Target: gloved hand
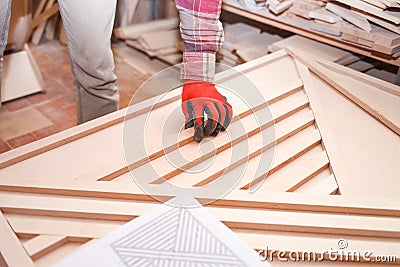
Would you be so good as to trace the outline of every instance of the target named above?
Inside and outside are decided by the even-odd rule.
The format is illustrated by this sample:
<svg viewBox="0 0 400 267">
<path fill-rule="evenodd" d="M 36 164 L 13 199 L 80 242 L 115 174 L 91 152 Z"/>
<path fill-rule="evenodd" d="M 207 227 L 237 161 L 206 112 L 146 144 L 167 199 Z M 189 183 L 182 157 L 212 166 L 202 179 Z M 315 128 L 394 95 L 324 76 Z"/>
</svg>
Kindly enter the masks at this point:
<svg viewBox="0 0 400 267">
<path fill-rule="evenodd" d="M 185 129 L 192 127 L 194 127 L 194 137 L 197 142 L 200 142 L 204 136 L 216 136 L 221 131 L 225 131 L 229 124 L 232 118 L 232 107 L 227 101 L 225 97 L 218 92 L 213 83 L 201 81 L 185 81 L 182 93 L 182 105 L 181 103 L 182 110 L 185 116 Z M 207 115 L 207 120 L 203 117 L 205 112 Z"/>
</svg>

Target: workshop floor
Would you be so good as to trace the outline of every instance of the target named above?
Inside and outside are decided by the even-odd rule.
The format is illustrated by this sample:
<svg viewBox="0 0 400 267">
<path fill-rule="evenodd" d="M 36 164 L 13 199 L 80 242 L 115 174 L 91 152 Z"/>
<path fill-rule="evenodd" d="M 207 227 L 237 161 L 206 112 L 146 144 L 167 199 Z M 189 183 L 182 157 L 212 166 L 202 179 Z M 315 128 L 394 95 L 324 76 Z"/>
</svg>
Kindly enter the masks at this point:
<svg viewBox="0 0 400 267">
<path fill-rule="evenodd" d="M 69 59 L 67 48 L 57 41 L 46 41 L 37 46 L 30 46 L 36 60 L 45 82 L 45 91 L 4 103 L 0 108 L 0 142 L 0 153 L 7 151 L 72 127 L 76 125 L 76 92 L 73 82 L 73 77 L 70 70 Z M 132 96 L 136 90 L 148 77 L 136 72 L 125 63 L 117 60 L 116 61 L 116 72 L 118 79 L 118 84 L 120 91 L 120 108 L 126 107 L 129 103 Z"/>
</svg>

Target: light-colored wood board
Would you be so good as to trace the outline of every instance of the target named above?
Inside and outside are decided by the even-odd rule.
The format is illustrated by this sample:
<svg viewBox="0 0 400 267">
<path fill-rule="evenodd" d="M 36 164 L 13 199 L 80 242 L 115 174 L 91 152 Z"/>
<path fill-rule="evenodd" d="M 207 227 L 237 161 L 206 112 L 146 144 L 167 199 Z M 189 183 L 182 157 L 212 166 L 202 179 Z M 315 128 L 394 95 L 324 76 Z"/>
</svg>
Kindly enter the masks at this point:
<svg viewBox="0 0 400 267">
<path fill-rule="evenodd" d="M 207 205 L 206 209 L 229 227 L 234 229 L 265 230 L 311 233 L 330 234 L 338 234 L 369 237 L 400 238 L 400 232 L 398 226 L 399 222 L 398 218 L 345 215 L 313 213 L 305 213 L 273 210 L 217 207 L 208 207 Z M 59 197 L 43 197 L 39 195 L 5 193 L 1 192 L 0 205 L 2 209 L 12 213 L 22 209 L 26 212 L 34 213 L 36 215 L 46 215 L 66 217 L 87 218 L 102 220 L 115 220 L 128 221 L 158 206 L 159 204 L 140 202 L 100 200 L 88 199 L 67 198 L 63 196 Z M 66 199 L 68 199 L 68 205 L 66 205 Z"/>
<path fill-rule="evenodd" d="M 324 7 L 325 8 L 316 9 L 309 12 L 309 16 L 314 19 L 322 21 L 329 23 L 336 23 L 342 21 L 342 18 L 334 13 L 331 12 Z"/>
<path fill-rule="evenodd" d="M 377 44 L 385 46 L 395 46 L 400 44 L 400 38 L 398 34 L 392 32 L 385 29 L 383 29 L 378 26 L 372 25 L 372 28 L 370 32 L 366 32 L 359 29 L 346 26 L 342 27 L 343 32 L 353 36 L 371 41 L 376 44 Z"/>
<path fill-rule="evenodd" d="M 341 37 L 342 39 L 352 43 L 362 45 L 371 49 L 372 49 L 373 45 L 374 45 L 373 41 L 368 40 L 353 36 L 346 33 L 342 33 Z"/>
<path fill-rule="evenodd" d="M 142 23 L 125 26 L 114 29 L 114 37 L 121 39 L 139 39 L 142 34 L 150 32 L 159 31 L 165 31 L 174 29 L 178 28 L 179 24 L 179 19 L 175 17 L 171 18 L 163 19 Z"/>
<path fill-rule="evenodd" d="M 246 39 L 249 36 L 256 33 L 260 33 L 260 30 L 257 28 L 239 21 L 238 23 L 224 25 L 225 40 L 233 44 Z"/>
<path fill-rule="evenodd" d="M 295 0 L 293 3 L 293 7 L 296 7 L 294 8 L 310 11 L 316 9 L 318 9 L 322 6 L 311 3 L 310 3 L 306 1 Z"/>
<path fill-rule="evenodd" d="M 41 77 L 36 75 L 35 67 L 30 60 L 29 56 L 27 51 L 21 51 L 8 55 L 4 56 L 3 76 L 1 88 L 1 102 L 12 100 L 17 98 L 31 94 L 42 91 L 43 89 Z"/>
<path fill-rule="evenodd" d="M 233 45 L 236 50 L 236 53 L 245 61 L 249 61 L 268 54 L 268 46 L 275 42 L 277 42 L 283 38 L 276 34 L 272 34 L 265 32 L 261 33 L 255 33 L 247 37 L 243 40 Z"/>
<path fill-rule="evenodd" d="M 346 75 L 351 77 L 354 79 L 386 92 L 400 97 L 400 87 L 391 83 L 383 81 L 379 79 L 366 75 L 364 75 L 357 71 L 350 69 L 347 67 L 339 65 L 340 64 L 330 63 L 325 61 L 322 63 L 332 68 L 335 68 L 335 71 L 343 75 Z"/>
<path fill-rule="evenodd" d="M 378 25 L 391 31 L 395 33 L 400 34 L 400 26 L 398 26 L 390 22 L 388 22 L 377 17 L 363 12 L 356 9 L 353 9 L 352 12 L 357 14 Z"/>
<path fill-rule="evenodd" d="M 335 61 L 349 54 L 347 51 L 324 44 L 318 42 L 298 35 L 293 36 L 289 37 L 273 44 L 268 48 L 272 52 L 282 49 L 286 47 L 293 47 L 297 49 L 312 50 L 314 55 L 317 57 L 321 57 L 326 59 L 330 61 Z"/>
<path fill-rule="evenodd" d="M 66 244 L 56 249 L 51 253 L 44 256 L 36 260 L 34 263 L 36 267 L 45 267 L 52 266 L 62 259 L 76 251 L 82 247 L 83 243 L 79 242 L 69 242 Z"/>
<path fill-rule="evenodd" d="M 322 150 L 321 146 L 317 146 L 298 158 L 293 161 L 285 168 L 273 174 L 268 176 L 266 180 L 260 189 L 266 191 L 270 191 L 270 190 L 291 192 L 296 190 L 303 185 L 309 182 L 317 175 L 328 167 L 329 163 L 326 153 Z M 315 191 L 316 194 L 319 191 Z"/>
<path fill-rule="evenodd" d="M 326 8 L 328 10 L 336 14 L 341 17 L 345 20 L 368 32 L 370 32 L 372 28 L 367 19 L 353 12 L 352 11 L 341 6 L 333 3 L 327 3 Z"/>
<path fill-rule="evenodd" d="M 316 177 L 316 179 L 313 179 L 313 182 L 307 183 L 301 186 L 294 191 L 297 193 L 307 193 L 315 195 L 316 194 L 324 194 L 328 195 L 335 194 L 337 193 L 339 189 L 335 178 L 333 174 L 329 175 L 329 171 L 328 174 L 321 175 L 321 177 Z"/>
<path fill-rule="evenodd" d="M 24 243 L 24 247 L 27 252 L 32 259 L 33 260 L 35 260 L 39 258 L 68 243 L 68 239 L 66 236 L 48 235 L 38 235 L 38 236 Z M 40 222 L 36 222 L 39 223 L 40 225 Z"/>
<path fill-rule="evenodd" d="M 293 6 L 295 5 L 293 3 L 292 7 L 290 7 L 288 11 L 290 13 L 288 14 L 293 14 L 297 16 L 299 16 L 306 19 L 310 19 L 309 12 L 311 11 L 304 9 Z M 296 2 L 297 1 L 293 2 L 296 3 Z"/>
<path fill-rule="evenodd" d="M 280 144 L 277 145 L 275 149 L 275 155 L 273 163 L 270 170 L 269 169 L 268 175 L 271 175 L 297 158 L 311 150 L 315 147 L 319 145 L 321 140 L 319 134 L 317 130 L 316 131 L 313 125 L 303 130 L 293 137 L 289 138 Z M 266 173 L 243 185 L 242 189 L 249 189 L 253 191 L 264 179 L 269 179 Z"/>
<path fill-rule="evenodd" d="M 400 104 L 400 98 L 396 96 L 378 89 L 372 86 L 363 83 L 346 75 L 336 72 L 336 68 L 333 68 L 322 60 L 318 60 L 318 58 L 316 63 L 313 58 L 307 58 L 307 54 L 302 54 L 295 50 L 291 50 L 294 55 L 298 58 L 302 58 L 302 61 L 306 62 L 311 70 L 356 104 L 368 112 L 372 116 L 388 127 L 400 136 L 400 112 L 398 112 L 398 107 Z"/>
<path fill-rule="evenodd" d="M 339 26 L 321 22 L 317 21 L 316 22 L 311 24 L 310 27 L 310 29 L 328 34 L 336 36 L 340 36 L 342 34 L 341 29 Z"/>
<path fill-rule="evenodd" d="M 341 194 L 347 196 L 361 197 L 366 194 L 385 199 L 394 197 L 398 171 L 394 159 L 400 150 L 399 136 L 383 125 L 365 111 L 315 75 L 309 73 L 305 66 L 299 62 L 298 64 L 308 97 L 316 118 L 316 122 L 321 133 L 324 145 L 328 154 L 333 172 L 337 180 Z M 348 157 L 358 159 L 350 162 L 344 159 Z M 364 129 L 374 129 L 374 135 Z M 376 177 L 380 177 L 381 182 L 376 184 Z M 374 153 L 365 152 L 372 149 Z M 337 111 L 332 113 L 332 109 Z M 343 121 L 343 117 L 348 118 Z"/>
<path fill-rule="evenodd" d="M 382 10 L 382 11 L 386 9 L 387 7 L 382 1 L 376 0 L 361 0 L 364 2 L 378 8 Z"/>
<path fill-rule="evenodd" d="M 400 52 L 400 45 L 390 46 L 386 46 L 378 44 L 376 44 L 376 43 L 372 45 L 372 50 L 382 53 L 390 55 L 396 54 L 396 53 Z"/>
<path fill-rule="evenodd" d="M 151 32 L 142 34 L 139 39 L 140 44 L 146 49 L 151 50 L 159 50 L 172 47 L 176 49 L 176 44 L 179 42 L 180 38 L 179 30 L 178 29 L 174 29 L 174 30 L 163 31 Z"/>
<path fill-rule="evenodd" d="M 288 9 L 290 8 L 294 1 L 295 0 L 285 0 L 285 1 L 280 3 L 276 5 L 271 4 L 271 2 L 268 6 L 268 9 L 273 13 L 276 15 L 278 15 L 282 13 Z M 266 1 L 269 2 L 270 2 L 270 0 Z"/>
<path fill-rule="evenodd" d="M 53 161 L 50 165 L 58 166 L 61 162 L 57 155 L 62 156 L 64 159 L 70 157 L 76 159 L 77 155 L 74 152 L 76 148 L 87 145 L 92 147 L 91 142 L 87 143 L 83 137 L 90 133 L 94 133 L 102 129 L 107 129 L 94 135 L 93 144 L 97 143 L 96 138 L 102 139 L 109 134 L 116 136 L 122 136 L 122 125 L 117 124 L 123 120 L 126 111 L 119 111 L 113 115 L 109 115 L 101 119 L 79 127 L 59 135 L 56 143 L 51 142 L 47 143 L 49 139 L 38 141 L 35 147 L 41 144 L 51 145 L 52 151 L 46 155 L 52 154 L 53 156 L 48 156 L 40 155 L 22 163 L 27 168 L 21 168 L 20 163 L 3 170 L 0 176 L 20 173 L 23 169 L 28 170 L 31 177 L 43 176 L 54 177 L 54 173 L 50 169 L 44 168 L 42 164 L 49 165 L 48 158 Z M 122 151 L 122 143 L 118 146 L 114 143 L 110 143 L 106 150 L 105 147 L 98 153 L 85 156 L 80 152 L 79 156 L 82 156 L 82 160 L 76 160 L 69 162 L 73 165 L 67 164 L 57 167 L 57 171 L 66 179 L 73 177 L 79 177 L 93 170 L 103 169 L 103 164 L 115 166 L 104 161 L 103 153 L 107 153 L 107 155 L 111 155 L 115 162 L 119 162 L 119 168 L 126 166 Z M 268 64 L 266 64 L 264 69 L 269 73 L 270 80 L 270 84 L 263 84 L 259 79 L 258 73 L 262 73 L 256 68 L 248 73 L 249 77 L 255 81 L 259 89 L 266 93 L 266 98 L 275 97 L 274 94 L 278 94 L 286 87 L 293 90 L 292 85 L 288 85 L 286 81 L 279 78 L 278 72 L 283 74 L 284 69 L 276 69 Z M 148 155 L 154 156 L 155 153 L 161 155 L 163 154 L 161 139 L 155 142 L 154 138 L 149 145 L 149 154 L 137 155 L 137 161 L 147 158 Z M 274 55 L 266 57 L 275 60 L 275 64 L 285 68 L 294 70 L 294 66 L 290 58 L 284 57 L 278 60 L 281 56 Z M 144 116 L 143 113 L 151 109 L 147 107 L 157 99 L 152 102 L 142 103 L 134 107 L 131 114 Z M 185 142 L 192 142 L 192 134 L 189 130 L 182 133 L 185 134 L 179 138 Z M 249 110 L 243 105 L 236 105 L 236 112 Z M 151 130 L 151 127 L 157 127 L 157 124 L 152 124 L 148 128 L 149 132 L 160 132 Z M 172 92 L 173 97 L 180 97 L 180 92 Z M 179 107 L 179 103 L 177 102 L 167 108 Z M 176 146 L 175 142 L 163 147 L 165 148 Z M 172 131 L 179 131 L 180 124 L 178 128 L 170 126 Z M 266 63 L 265 59 L 260 59 L 259 64 Z M 156 108 L 151 114 L 157 117 Z M 70 141 L 72 146 L 62 146 Z M 234 96 L 230 97 L 230 95 L 226 94 L 230 100 L 234 100 Z M 118 168 L 112 167 L 109 171 L 113 172 Z M 81 137 L 83 139 L 76 142 L 71 142 Z M 297 74 L 293 71 L 293 78 L 297 78 Z M 232 81 L 228 77 L 224 77 L 230 82 L 238 82 Z M 141 140 L 132 139 L 131 141 L 139 142 Z M 242 65 L 243 71 L 248 67 Z M 164 117 L 169 115 L 161 112 Z M 42 161 L 44 156 L 48 160 Z M 132 144 L 132 147 L 137 147 L 137 145 Z M 295 86 L 299 86 L 298 80 Z M 0 156 L 5 157 L 7 153 Z M 48 170 L 43 174 L 44 169 Z M 55 136 L 49 138 L 53 140 Z M 103 176 L 105 172 L 100 172 Z M 8 154 L 10 158 L 13 155 Z M 43 151 L 43 146 L 40 151 Z M 143 111 L 140 107 L 144 108 Z"/>
<path fill-rule="evenodd" d="M 216 206 L 239 207 L 251 207 L 263 209 L 273 209 L 303 211 L 322 212 L 340 214 L 355 214 L 385 216 L 393 216 L 400 217 L 399 201 L 395 198 L 387 199 L 381 199 L 372 197 L 367 200 L 363 200 L 349 196 L 320 196 L 317 201 L 314 197 L 304 195 L 287 193 L 277 193 L 271 192 L 267 194 L 255 192 L 249 195 L 247 191 L 241 190 L 233 190 L 227 195 L 211 204 Z M 157 202 L 157 200 L 147 195 L 132 180 L 128 187 L 126 183 L 78 180 L 74 181 L 63 181 L 61 184 L 52 180 L 44 178 L 33 179 L 25 177 L 10 177 L 1 179 L 1 191 L 33 193 L 48 195 L 66 195 L 82 197 L 91 197 L 99 199 L 141 201 L 150 201 Z M 173 191 L 167 191 L 160 187 L 159 196 L 163 196 L 167 199 L 175 194 Z M 207 197 L 195 192 L 194 196 L 202 202 Z"/>
<path fill-rule="evenodd" d="M 2 239 L 0 244 L 1 248 L 1 255 L 5 262 L 7 266 L 34 266 L 32 260 L 24 249 L 22 245 L 19 241 L 13 230 L 10 226 L 8 222 L 3 215 L 3 214 L 0 210 L 0 227 L 1 239 Z"/>
<path fill-rule="evenodd" d="M 317 33 L 309 29 L 310 22 L 308 22 L 301 18 L 293 17 L 289 17 L 285 15 L 279 16 L 275 16 L 269 12 L 264 10 L 244 10 L 236 0 L 224 0 L 223 10 L 228 12 L 254 20 L 258 22 L 292 32 L 299 35 L 316 40 L 319 42 L 330 45 L 356 53 L 373 58 L 398 66 L 400 61 L 400 58 L 391 56 L 382 56 L 382 54 L 374 53 L 369 49 L 363 46 L 353 44 L 344 42 L 341 39 L 334 36 L 319 32 Z"/>
<path fill-rule="evenodd" d="M 378 8 L 361 1 L 351 0 L 335 0 L 337 1 L 344 4 L 348 5 L 354 8 L 358 9 L 386 20 L 388 20 L 396 24 L 400 24 L 400 15 L 396 15 L 395 13 L 387 11 L 384 11 Z"/>
</svg>

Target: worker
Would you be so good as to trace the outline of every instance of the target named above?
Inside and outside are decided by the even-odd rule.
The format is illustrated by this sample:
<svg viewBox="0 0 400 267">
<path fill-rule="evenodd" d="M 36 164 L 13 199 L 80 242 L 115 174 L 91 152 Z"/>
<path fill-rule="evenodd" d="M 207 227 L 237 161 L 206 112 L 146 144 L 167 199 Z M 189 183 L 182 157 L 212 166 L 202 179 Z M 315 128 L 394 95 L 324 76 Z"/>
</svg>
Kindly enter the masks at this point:
<svg viewBox="0 0 400 267">
<path fill-rule="evenodd" d="M 181 77 L 184 81 L 182 96 L 182 110 L 185 116 L 185 129 L 194 127 L 194 138 L 198 143 L 206 136 L 215 136 L 221 131 L 226 130 L 232 118 L 232 108 L 225 97 L 218 92 L 213 82 L 215 74 L 215 65 L 216 53 L 223 43 L 224 37 L 223 27 L 219 19 L 221 11 L 222 0 L 204 0 L 200 1 L 192 0 L 175 0 L 176 6 L 178 10 L 180 19 L 180 30 L 182 39 L 184 43 L 183 61 L 181 71 Z M 207 121 L 205 121 L 204 114 L 207 114 Z"/>
<path fill-rule="evenodd" d="M 114 24 L 115 13 L 117 0 L 100 0 L 92 1 L 70 0 L 58 0 L 60 12 L 63 20 L 68 43 L 71 69 L 74 76 L 74 81 L 77 88 L 77 119 L 78 123 L 83 123 L 114 111 L 118 110 L 119 100 L 119 94 L 116 82 L 117 78 L 114 72 L 114 63 L 110 40 Z M 11 6 L 11 0 L 0 0 L 0 53 L 1 59 L 5 49 L 7 40 Z"/>
<path fill-rule="evenodd" d="M 185 128 L 194 127 L 194 139 L 200 143 L 204 136 L 215 136 L 226 129 L 232 119 L 232 108 L 224 96 L 219 93 L 212 82 L 215 74 L 215 54 L 222 44 L 223 40 L 223 28 L 219 20 L 222 0 L 204 0 L 200 2 L 192 0 L 175 0 L 181 21 L 180 27 L 182 38 L 184 42 L 184 55 L 182 65 L 181 76 L 184 81 L 182 96 L 182 110 L 185 116 Z M 78 123 L 83 123 L 111 112 L 118 110 L 119 95 L 116 82 L 117 78 L 114 72 L 114 62 L 110 42 L 115 16 L 116 0 L 81 1 L 77 0 L 58 0 L 67 38 L 71 67 L 77 89 L 77 113 Z M 7 40 L 11 4 L 11 0 L 0 1 L 0 54 L 2 59 Z M 206 122 L 203 113 L 208 114 Z"/>
</svg>

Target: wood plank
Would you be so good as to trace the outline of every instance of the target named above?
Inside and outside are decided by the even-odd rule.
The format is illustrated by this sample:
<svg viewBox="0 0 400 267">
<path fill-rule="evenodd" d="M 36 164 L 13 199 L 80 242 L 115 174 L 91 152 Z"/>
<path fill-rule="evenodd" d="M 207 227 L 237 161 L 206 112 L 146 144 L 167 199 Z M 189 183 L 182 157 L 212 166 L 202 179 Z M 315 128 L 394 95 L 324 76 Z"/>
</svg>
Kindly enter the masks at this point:
<svg viewBox="0 0 400 267">
<path fill-rule="evenodd" d="M 1 250 L 1 254 L 2 258 L 6 264 L 6 266 L 34 266 L 32 260 L 24 249 L 8 222 L 4 217 L 2 212 L 0 210 L 0 230 L 2 241 L 0 244 Z"/>
<path fill-rule="evenodd" d="M 343 75 L 335 71 L 336 69 L 331 67 L 324 62 L 326 61 L 320 60 L 314 61 L 300 52 L 301 53 L 288 49 L 297 58 L 299 58 L 308 65 L 311 70 L 330 84 L 341 93 L 365 110 L 371 115 L 388 127 L 400 136 L 400 114 L 397 109 L 400 105 L 400 98 L 387 93 L 366 84 L 364 84 L 348 76 Z"/>
<path fill-rule="evenodd" d="M 138 39 L 145 33 L 157 31 L 165 31 L 174 29 L 178 28 L 179 22 L 179 18 L 173 17 L 174 18 L 163 19 L 142 23 L 132 24 L 134 25 L 125 26 L 114 29 L 114 34 L 116 38 L 123 39 Z"/>
<path fill-rule="evenodd" d="M 284 211 L 272 211 L 255 209 L 225 208 L 206 207 L 206 210 L 210 212 L 226 225 L 232 229 L 264 230 L 328 234 L 338 234 L 369 237 L 400 238 L 400 232 L 398 227 L 399 219 L 395 218 L 362 216 L 346 215 L 307 213 L 292 212 Z M 23 210 L 24 214 L 31 213 L 36 215 L 55 216 L 78 218 L 88 218 L 102 220 L 115 220 L 128 221 L 154 208 L 160 204 L 147 203 L 85 199 L 69 198 L 66 206 L 66 197 L 42 197 L 37 195 L 21 194 L 17 195 L 8 193 L 0 193 L 0 205 L 2 209 L 11 213 L 16 213 Z"/>
<path fill-rule="evenodd" d="M 369 32 L 364 31 L 354 27 L 344 26 L 342 28 L 343 33 L 350 35 L 373 42 L 375 44 L 386 46 L 395 46 L 400 44 L 400 39 L 399 35 L 389 31 L 376 26 L 372 26 L 371 31 Z"/>
<path fill-rule="evenodd" d="M 394 24 L 390 22 L 388 22 L 379 18 L 364 12 L 355 9 L 351 11 L 357 14 L 378 25 L 391 31 L 395 33 L 400 34 L 400 26 Z"/>
<path fill-rule="evenodd" d="M 374 197 L 386 199 L 396 196 L 395 188 L 398 181 L 398 166 L 391 159 L 400 153 L 399 136 L 344 96 L 313 73 L 309 73 L 307 69 L 302 63 L 298 63 L 301 76 L 305 85 L 305 89 L 309 98 L 328 156 L 342 195 L 358 197 L 368 194 Z M 349 157 L 357 160 L 350 162 L 344 159 Z M 370 134 L 366 129 L 374 129 L 374 134 Z M 381 182 L 376 184 L 376 177 L 381 177 Z M 332 114 L 332 108 L 338 111 Z M 365 152 L 368 151 L 374 151 L 374 153 Z"/>
<path fill-rule="evenodd" d="M 275 43 L 269 47 L 269 50 L 273 52 L 282 49 L 286 47 L 292 47 L 298 49 L 302 49 L 307 50 L 311 49 L 316 56 L 324 58 L 330 61 L 336 61 L 349 54 L 349 52 L 327 45 L 319 43 L 319 42 L 306 38 L 296 35 L 295 35 Z"/>
<path fill-rule="evenodd" d="M 332 194 L 336 194 L 339 189 L 335 178 L 333 174 L 332 174 L 327 177 L 326 176 L 322 177 L 324 179 L 317 179 L 316 183 L 309 183 L 298 188 L 295 192 L 300 193 L 320 194 L 325 194 L 329 195 Z"/>
<path fill-rule="evenodd" d="M 281 170 L 277 171 L 277 172 L 267 176 L 267 178 L 259 190 L 268 191 L 283 191 L 289 192 L 296 191 L 300 187 L 305 184 L 309 182 L 317 175 L 328 167 L 329 161 L 325 153 L 319 145 L 308 152 L 296 159 Z"/>
<path fill-rule="evenodd" d="M 317 201 L 313 198 L 305 195 L 286 193 L 278 193 L 271 192 L 267 194 L 255 192 L 251 194 L 243 190 L 233 190 L 222 199 L 217 200 L 211 204 L 215 206 L 238 207 L 246 207 L 250 206 L 254 208 L 320 212 L 340 214 L 354 214 L 383 216 L 400 217 L 400 204 L 397 198 L 389 198 L 390 201 L 372 197 L 367 200 L 363 200 L 346 196 L 320 196 Z M 132 180 L 128 187 L 126 183 L 90 181 L 81 180 L 71 181 L 65 181 L 61 184 L 57 183 L 53 180 L 40 178 L 32 179 L 28 177 L 10 177 L 1 179 L 1 190 L 7 192 L 13 192 L 34 193 L 46 195 L 65 195 L 83 197 L 90 197 L 100 199 L 104 198 L 110 200 L 149 201 L 157 202 L 156 199 L 146 194 Z M 167 191 L 160 187 L 159 196 L 163 196 L 167 199 L 176 193 L 172 191 Z M 202 202 L 207 201 L 206 196 L 194 191 L 194 196 Z"/>
<path fill-rule="evenodd" d="M 382 10 L 378 8 L 361 1 L 349 0 L 335 0 L 337 1 L 363 11 L 381 18 L 384 19 L 388 20 L 396 24 L 400 24 L 400 19 L 399 15 L 395 15 L 395 14 L 388 11 L 382 11 Z"/>
<path fill-rule="evenodd" d="M 311 24 L 310 27 L 310 29 L 321 32 L 337 36 L 340 36 L 342 33 L 340 27 L 336 25 L 332 25 L 327 23 L 324 23 L 316 21 L 316 22 Z"/>
<path fill-rule="evenodd" d="M 370 32 L 372 28 L 367 19 L 353 12 L 352 11 L 341 6 L 333 3 L 327 3 L 326 8 L 328 10 L 336 14 L 341 17 L 345 20 L 368 32 Z"/>
<path fill-rule="evenodd" d="M 324 7 L 325 8 L 316 9 L 309 12 L 309 16 L 314 19 L 317 20 L 323 21 L 329 23 L 335 23 L 343 21 L 343 19 L 339 16 L 334 13 L 331 12 Z"/>
<path fill-rule="evenodd" d="M 35 260 L 47 254 L 52 252 L 54 250 L 68 243 L 68 239 L 66 236 L 48 235 L 42 235 L 42 234 L 24 243 L 24 247 L 27 252 L 32 259 L 33 260 Z M 35 222 L 40 224 L 42 222 Z"/>
</svg>

